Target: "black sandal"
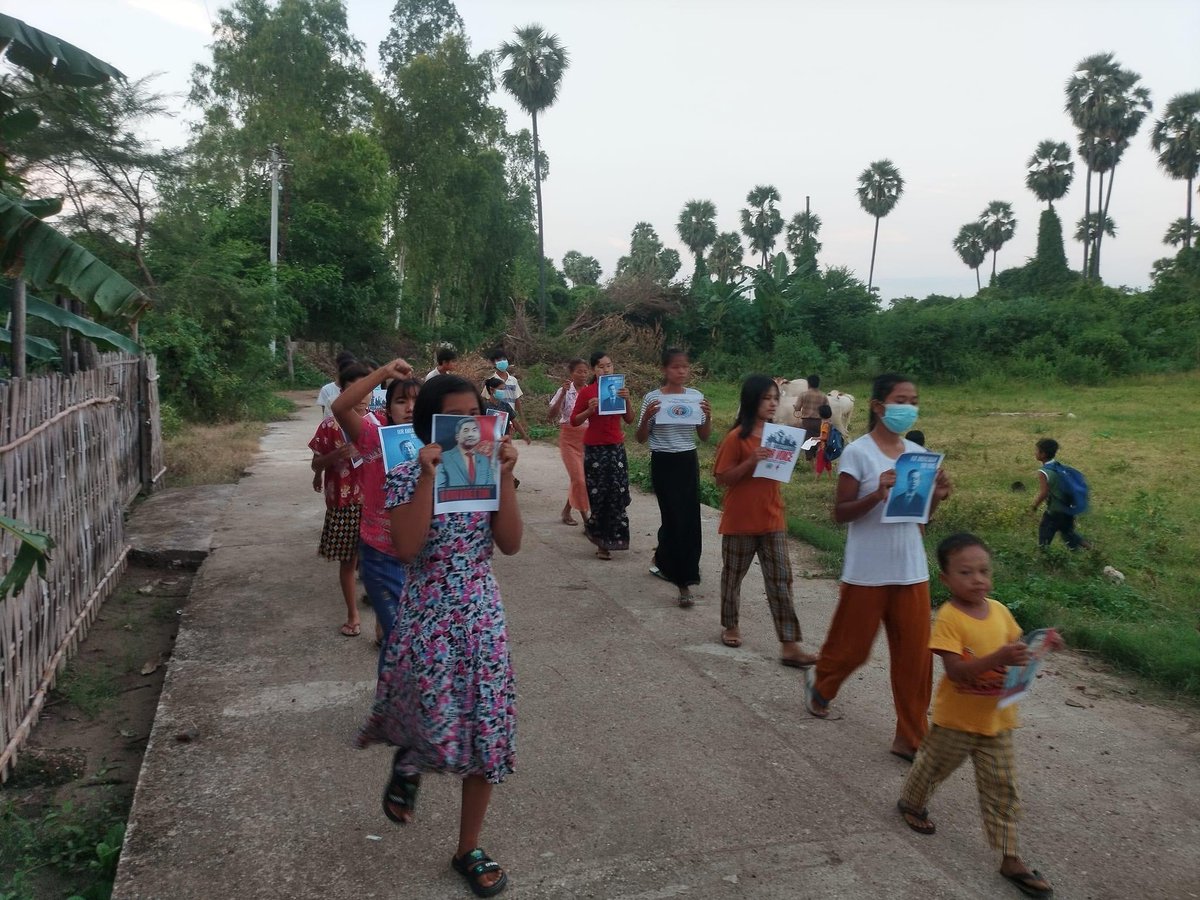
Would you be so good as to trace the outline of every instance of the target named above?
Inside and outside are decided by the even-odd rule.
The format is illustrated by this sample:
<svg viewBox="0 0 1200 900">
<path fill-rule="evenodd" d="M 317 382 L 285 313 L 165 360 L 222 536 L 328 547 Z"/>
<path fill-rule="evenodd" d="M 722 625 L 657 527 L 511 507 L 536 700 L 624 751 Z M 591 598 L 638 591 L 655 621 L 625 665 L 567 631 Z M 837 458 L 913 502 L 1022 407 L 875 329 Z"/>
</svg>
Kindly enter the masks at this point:
<svg viewBox="0 0 1200 900">
<path fill-rule="evenodd" d="M 930 835 L 935 833 L 937 827 L 928 817 L 928 809 L 916 810 L 905 805 L 902 801 L 897 801 L 897 808 L 908 827 L 921 834 Z"/>
<path fill-rule="evenodd" d="M 393 808 L 398 807 L 402 812 L 407 812 L 410 816 L 415 813 L 416 800 L 421 781 L 420 775 L 407 775 L 396 770 L 396 763 L 403 752 L 400 748 L 394 756 L 392 773 L 384 791 L 382 802 L 383 812 L 388 819 L 398 824 L 404 825 L 411 821 L 402 817 L 401 813 L 396 813 Z"/>
<path fill-rule="evenodd" d="M 477 848 L 459 857 L 453 857 L 451 861 L 452 868 L 466 879 L 469 886 L 475 895 L 481 897 L 489 897 L 497 895 L 507 887 L 507 876 L 500 865 L 492 860 L 482 848 Z M 500 872 L 500 878 L 488 887 L 481 883 L 482 877 L 496 872 Z"/>
</svg>

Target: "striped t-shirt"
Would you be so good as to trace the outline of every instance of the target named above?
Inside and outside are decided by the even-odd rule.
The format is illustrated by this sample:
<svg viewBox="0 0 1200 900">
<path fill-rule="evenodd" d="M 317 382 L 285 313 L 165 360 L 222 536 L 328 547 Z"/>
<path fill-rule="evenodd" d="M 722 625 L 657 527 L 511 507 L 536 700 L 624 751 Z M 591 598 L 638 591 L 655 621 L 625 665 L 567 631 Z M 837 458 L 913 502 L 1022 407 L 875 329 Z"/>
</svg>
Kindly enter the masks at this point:
<svg viewBox="0 0 1200 900">
<path fill-rule="evenodd" d="M 696 425 L 673 425 L 661 424 L 651 419 L 650 426 L 649 447 L 651 451 L 668 452 L 683 452 L 695 450 L 697 429 Z M 639 414 L 638 422 L 642 421 L 649 404 L 655 400 L 662 401 L 667 398 L 684 396 L 699 401 L 704 395 L 696 389 L 686 388 L 682 394 L 665 394 L 659 389 L 654 389 L 645 395 Z"/>
</svg>

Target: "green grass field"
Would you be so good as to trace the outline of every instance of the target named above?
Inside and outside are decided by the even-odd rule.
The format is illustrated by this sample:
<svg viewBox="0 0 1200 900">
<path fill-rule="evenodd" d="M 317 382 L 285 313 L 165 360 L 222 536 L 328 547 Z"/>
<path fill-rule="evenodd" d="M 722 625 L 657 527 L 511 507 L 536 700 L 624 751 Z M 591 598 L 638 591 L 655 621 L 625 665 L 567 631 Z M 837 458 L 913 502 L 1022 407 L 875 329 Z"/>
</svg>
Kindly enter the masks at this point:
<svg viewBox="0 0 1200 900">
<path fill-rule="evenodd" d="M 1143 377 L 1096 388 L 1020 383 L 985 377 L 966 385 L 919 385 L 922 429 L 930 449 L 946 453 L 945 467 L 955 485 L 954 495 L 940 508 L 926 540 L 931 555 L 941 537 L 958 530 L 971 530 L 987 540 L 996 554 L 995 596 L 1011 607 L 1024 628 L 1057 625 L 1073 647 L 1090 650 L 1173 691 L 1200 698 L 1200 485 L 1195 477 L 1196 411 L 1200 377 L 1189 375 Z M 1036 547 L 1037 516 L 1027 511 L 1038 489 L 1033 444 L 1044 436 L 1060 441 L 1060 459 L 1084 471 L 1091 489 L 1091 509 L 1077 524 L 1094 549 L 1069 553 L 1058 540 L 1047 552 Z M 833 479 L 815 480 L 811 470 L 799 468 L 784 492 L 792 534 L 827 552 L 830 571 L 838 571 L 845 530 L 832 522 Z M 735 416 L 739 387 L 725 383 L 697 383 L 713 405 L 716 426 L 711 443 L 701 451 L 704 496 L 712 503 L 720 495 L 710 477 L 714 448 Z M 834 385 L 856 397 L 851 440 L 865 431 L 868 384 Z M 634 480 L 648 487 L 644 450 L 629 440 Z M 1124 585 L 1113 584 L 1100 573 L 1109 564 L 1127 576 Z M 945 595 L 935 581 L 935 602 Z M 1026 490 L 1013 492 L 1016 481 Z"/>
</svg>

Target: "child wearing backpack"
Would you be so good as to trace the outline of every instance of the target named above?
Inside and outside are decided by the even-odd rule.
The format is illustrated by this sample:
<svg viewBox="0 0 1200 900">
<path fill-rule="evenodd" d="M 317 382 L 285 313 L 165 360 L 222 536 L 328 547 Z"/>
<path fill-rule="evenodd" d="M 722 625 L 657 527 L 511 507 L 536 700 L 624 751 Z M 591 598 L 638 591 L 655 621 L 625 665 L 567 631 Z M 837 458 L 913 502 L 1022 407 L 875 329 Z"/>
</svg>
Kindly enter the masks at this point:
<svg viewBox="0 0 1200 900">
<path fill-rule="evenodd" d="M 1038 472 L 1040 487 L 1039 493 L 1032 505 L 1031 512 L 1036 512 L 1041 503 L 1046 502 L 1046 509 L 1039 525 L 1038 536 L 1039 547 L 1048 547 L 1057 533 L 1061 533 L 1064 541 L 1069 549 L 1075 550 L 1091 546 L 1075 529 L 1075 517 L 1087 510 L 1088 494 L 1087 484 L 1081 473 L 1055 459 L 1059 446 L 1057 441 L 1047 438 L 1038 441 L 1036 445 L 1036 458 L 1042 465 Z"/>
</svg>

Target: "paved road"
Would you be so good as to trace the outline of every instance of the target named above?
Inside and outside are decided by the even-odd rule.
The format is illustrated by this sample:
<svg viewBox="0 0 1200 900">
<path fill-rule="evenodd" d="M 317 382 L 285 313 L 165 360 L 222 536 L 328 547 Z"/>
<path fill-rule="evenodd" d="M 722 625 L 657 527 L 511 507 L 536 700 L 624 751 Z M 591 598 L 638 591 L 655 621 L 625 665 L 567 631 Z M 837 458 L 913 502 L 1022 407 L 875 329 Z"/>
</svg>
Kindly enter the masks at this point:
<svg viewBox="0 0 1200 900">
<path fill-rule="evenodd" d="M 679 610 L 671 588 L 646 574 L 658 513 L 652 497 L 637 495 L 631 508 L 634 550 L 608 563 L 597 561 L 578 530 L 558 523 L 566 482 L 553 446 L 521 447 L 519 498 L 527 527 L 521 554 L 497 560 L 519 678 L 519 771 L 496 791 L 483 844 L 509 871 L 513 898 L 985 898 L 1019 896 L 999 875 L 984 841 L 969 770 L 960 771 L 933 801 L 938 835 L 922 837 L 902 826 L 893 808 L 906 766 L 887 753 L 891 730 L 884 643 L 838 697 L 836 721 L 817 721 L 802 712 L 798 673 L 780 666 L 756 566 L 744 585 L 743 648 L 733 651 L 717 644 L 719 559 L 716 512 L 705 511 L 704 580 L 695 609 Z M 447 865 L 456 839 L 458 790 L 452 778 L 427 778 L 416 824 L 402 829 L 383 819 L 379 800 L 390 756 L 384 748 L 356 751 L 349 743 L 372 698 L 374 655 L 368 638 L 342 639 L 334 568 L 314 555 L 324 507 L 309 485 L 307 441 L 316 423 L 315 410 L 271 427 L 255 463 L 229 500 L 185 615 L 140 780 L 114 898 L 465 898 L 471 894 Z M 1084 659 L 1064 655 L 1025 704 L 1018 746 L 1025 811 L 1022 838 L 1027 857 L 1055 882 L 1059 898 L 1200 897 L 1200 722 L 1194 714 L 1141 705 L 1133 685 L 1091 670 Z M 837 586 L 828 579 L 797 578 L 797 607 L 811 646 L 818 646 L 831 614 Z M 798 575 L 809 567 L 806 548 L 796 545 L 793 558 Z"/>
</svg>

